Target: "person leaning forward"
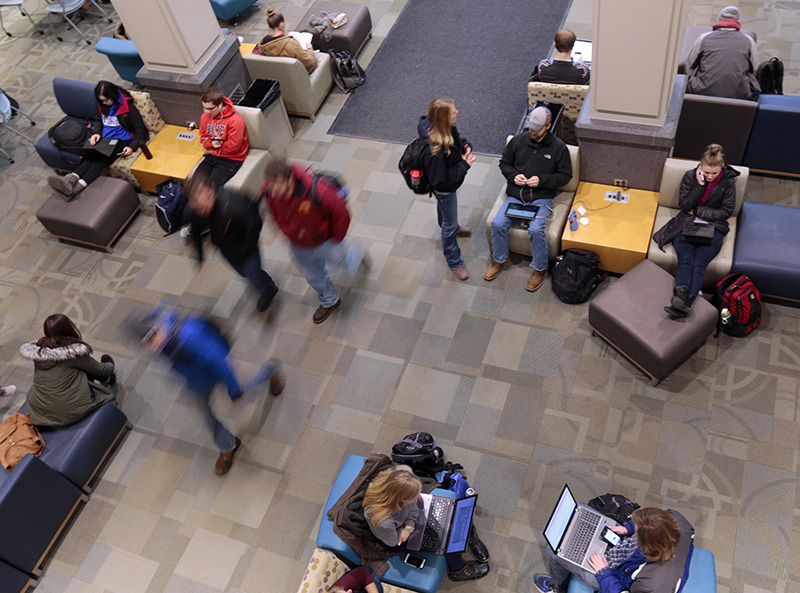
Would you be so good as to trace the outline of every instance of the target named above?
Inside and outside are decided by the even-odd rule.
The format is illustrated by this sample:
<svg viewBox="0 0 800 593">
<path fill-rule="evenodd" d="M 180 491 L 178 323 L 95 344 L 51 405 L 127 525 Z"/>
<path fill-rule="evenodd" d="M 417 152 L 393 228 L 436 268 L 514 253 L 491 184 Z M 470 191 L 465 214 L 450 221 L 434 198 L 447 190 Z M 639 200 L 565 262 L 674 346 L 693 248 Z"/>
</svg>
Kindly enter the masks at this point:
<svg viewBox="0 0 800 593">
<path fill-rule="evenodd" d="M 526 284 L 526 289 L 530 292 L 536 291 L 542 285 L 548 264 L 548 249 L 544 225 L 549 217 L 551 203 L 557 189 L 570 181 L 572 174 L 570 155 L 565 143 L 550 132 L 551 112 L 545 107 L 537 107 L 532 110 L 528 123 L 528 130 L 514 137 L 508 143 L 499 162 L 500 169 L 507 182 L 507 199 L 491 223 L 492 262 L 484 273 L 484 280 L 493 281 L 509 259 L 508 233 L 513 221 L 504 214 L 509 203 L 522 203 L 540 206 L 537 215 L 528 225 L 531 248 L 533 272 Z"/>
</svg>

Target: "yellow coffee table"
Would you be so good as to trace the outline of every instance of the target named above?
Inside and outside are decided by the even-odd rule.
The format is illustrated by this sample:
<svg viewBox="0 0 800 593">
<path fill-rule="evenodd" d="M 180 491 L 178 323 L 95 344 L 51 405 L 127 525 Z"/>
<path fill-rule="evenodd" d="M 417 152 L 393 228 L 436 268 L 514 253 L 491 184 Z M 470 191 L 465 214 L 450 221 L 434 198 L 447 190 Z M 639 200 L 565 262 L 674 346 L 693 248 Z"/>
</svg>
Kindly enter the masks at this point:
<svg viewBox="0 0 800 593">
<path fill-rule="evenodd" d="M 256 44 L 252 43 L 240 43 L 240 55 L 244 56 L 247 55 L 252 54 Z"/>
<path fill-rule="evenodd" d="M 601 258 L 601 269 L 616 273 L 623 274 L 645 259 L 652 234 L 658 202 L 658 192 L 632 189 L 623 190 L 613 186 L 585 182 L 581 182 L 574 197 L 572 209 L 581 205 L 588 211 L 583 216 L 589 220 L 587 225 L 578 224 L 578 229 L 571 231 L 569 220 L 562 235 L 562 249 L 573 248 L 589 249 L 598 253 Z M 617 190 L 630 196 L 627 203 L 605 200 L 606 192 L 610 191 L 616 194 Z"/>
<path fill-rule="evenodd" d="M 203 156 L 205 151 L 200 142 L 200 136 L 198 130 L 189 130 L 185 127 L 166 124 L 148 144 L 153 159 L 147 159 L 143 154 L 138 157 L 131 166 L 131 171 L 144 191 L 155 193 L 157 185 L 171 177 L 182 182 L 186 179 Z"/>
</svg>

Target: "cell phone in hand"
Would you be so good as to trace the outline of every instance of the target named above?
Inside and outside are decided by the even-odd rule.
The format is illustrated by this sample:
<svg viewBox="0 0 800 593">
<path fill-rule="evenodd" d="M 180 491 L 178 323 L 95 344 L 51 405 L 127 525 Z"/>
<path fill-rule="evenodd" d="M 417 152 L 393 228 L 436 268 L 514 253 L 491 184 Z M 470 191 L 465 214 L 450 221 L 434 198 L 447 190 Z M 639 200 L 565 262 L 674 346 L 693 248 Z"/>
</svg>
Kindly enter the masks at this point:
<svg viewBox="0 0 800 593">
<path fill-rule="evenodd" d="M 613 547 L 619 544 L 622 537 L 608 527 L 605 527 L 601 533 L 600 536 L 601 539 L 606 542 L 612 547 Z"/>
<path fill-rule="evenodd" d="M 418 569 L 422 569 L 426 563 L 426 558 L 409 553 L 407 553 L 404 559 L 404 563 Z"/>
</svg>

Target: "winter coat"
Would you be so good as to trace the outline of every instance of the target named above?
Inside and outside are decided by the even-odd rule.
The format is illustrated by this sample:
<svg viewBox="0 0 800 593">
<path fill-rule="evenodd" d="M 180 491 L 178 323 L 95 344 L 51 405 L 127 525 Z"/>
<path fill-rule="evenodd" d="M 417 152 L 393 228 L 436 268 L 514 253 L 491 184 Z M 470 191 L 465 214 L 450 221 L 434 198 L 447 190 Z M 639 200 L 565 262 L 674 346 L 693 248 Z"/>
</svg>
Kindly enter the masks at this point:
<svg viewBox="0 0 800 593">
<path fill-rule="evenodd" d="M 344 238 L 350 223 L 350 214 L 343 199 L 339 197 L 334 186 L 323 180 L 319 180 L 316 187 L 316 202 L 311 199 L 311 187 L 314 174 L 297 165 L 290 165 L 295 181 L 295 188 L 292 196 L 286 199 L 273 197 L 268 191 L 268 184 L 263 185 L 261 195 L 264 197 L 274 220 L 280 229 L 293 245 L 306 248 L 317 246 L 328 240 L 340 243 Z"/>
<path fill-rule="evenodd" d="M 136 150 L 149 140 L 149 133 L 137 108 L 135 107 L 133 99 L 127 91 L 120 89 L 120 103 L 117 112 L 117 118 L 121 127 L 131 134 L 132 138 L 129 145 L 132 150 Z M 103 126 L 102 117 L 108 114 L 109 110 L 108 106 L 98 103 L 98 116 L 92 120 L 91 125 L 92 134 L 98 134 L 102 136 Z"/>
<path fill-rule="evenodd" d="M 290 57 L 299 60 L 305 67 L 310 75 L 318 66 L 319 62 L 313 49 L 304 50 L 298 41 L 289 35 L 282 35 L 278 36 L 265 36 L 252 52 L 265 56 L 282 57 Z"/>
<path fill-rule="evenodd" d="M 686 93 L 750 100 L 754 100 L 761 89 L 755 75 L 758 62 L 758 55 L 755 43 L 750 36 L 740 31 L 736 28 L 719 28 L 700 37 L 693 46 L 688 57 L 689 68 L 687 78 Z"/>
<path fill-rule="evenodd" d="M 228 97 L 223 97 L 223 108 L 219 115 L 212 117 L 209 113 L 205 112 L 201 115 L 199 129 L 202 144 L 208 154 L 236 161 L 244 161 L 249 147 L 247 131 L 243 120 L 236 112 L 232 102 Z M 211 142 L 215 139 L 222 139 L 222 145 L 216 149 Z"/>
<path fill-rule="evenodd" d="M 448 155 L 441 148 L 436 154 L 432 153 L 430 146 L 426 146 L 422 153 L 423 169 L 428 177 L 429 182 L 433 190 L 441 194 L 449 194 L 455 191 L 461 186 L 470 167 L 461 156 L 469 145 L 465 138 L 461 137 L 456 127 L 452 126 L 451 131 L 454 143 Z M 418 133 L 420 138 L 428 139 L 432 125 L 426 116 L 422 116 L 418 124 Z"/>
<path fill-rule="evenodd" d="M 34 381 L 27 397 L 28 412 L 33 424 L 41 426 L 57 426 L 71 424 L 81 419 L 98 407 L 114 399 L 115 395 L 110 387 L 90 380 L 89 375 L 100 378 L 110 377 L 114 371 L 114 364 L 99 362 L 91 356 L 89 347 L 81 343 L 55 348 L 39 348 L 34 341 L 20 346 L 20 352 L 23 357 L 34 362 Z"/>
<path fill-rule="evenodd" d="M 557 194 L 556 190 L 570 181 L 572 174 L 570 155 L 565 143 L 548 131 L 539 143 L 530 138 L 530 133 L 526 131 L 510 139 L 499 162 L 501 171 L 507 182 L 506 194 L 527 203 L 540 199 L 551 199 Z M 515 185 L 514 179 L 518 173 L 528 177 L 539 176 L 539 185 L 535 187 Z"/>
<path fill-rule="evenodd" d="M 216 201 L 208 217 L 202 218 L 193 212 L 189 213 L 193 240 L 199 261 L 203 262 L 203 233 L 206 229 L 210 230 L 210 241 L 218 247 L 226 259 L 232 262 L 240 262 L 258 248 L 258 243 L 263 224 L 256 204 L 244 194 L 230 190 L 223 189 L 217 193 Z"/>
</svg>

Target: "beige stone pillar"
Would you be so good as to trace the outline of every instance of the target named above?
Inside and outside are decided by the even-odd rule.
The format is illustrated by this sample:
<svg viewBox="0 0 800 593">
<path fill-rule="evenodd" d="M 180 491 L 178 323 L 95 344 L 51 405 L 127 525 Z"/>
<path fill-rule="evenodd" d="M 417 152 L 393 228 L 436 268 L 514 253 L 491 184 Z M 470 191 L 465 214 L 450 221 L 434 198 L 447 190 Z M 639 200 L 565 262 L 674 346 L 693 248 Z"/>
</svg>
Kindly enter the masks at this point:
<svg viewBox="0 0 800 593">
<path fill-rule="evenodd" d="M 201 0 L 111 0 L 129 36 L 134 42 L 145 64 L 136 77 L 148 89 L 167 123 L 182 125 L 187 121 L 197 121 L 202 112 L 199 97 L 205 89 L 215 85 L 229 96 L 245 91 L 250 81 L 238 50 L 239 44 L 235 37 L 223 35 L 209 2 Z"/>
</svg>

